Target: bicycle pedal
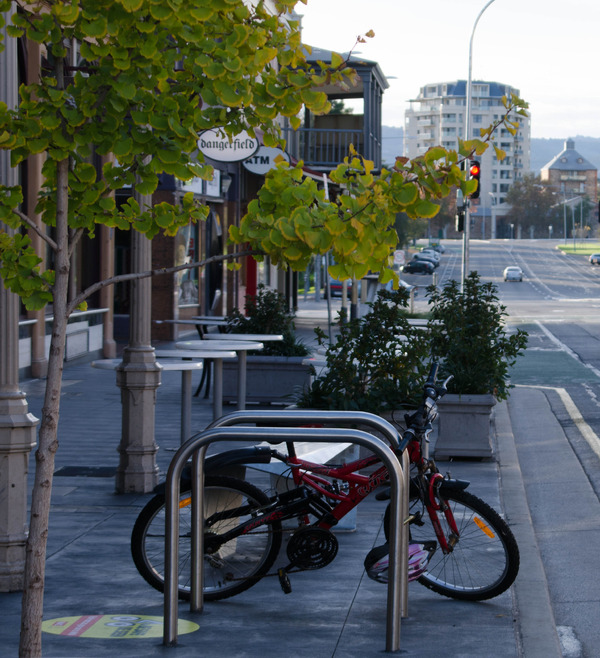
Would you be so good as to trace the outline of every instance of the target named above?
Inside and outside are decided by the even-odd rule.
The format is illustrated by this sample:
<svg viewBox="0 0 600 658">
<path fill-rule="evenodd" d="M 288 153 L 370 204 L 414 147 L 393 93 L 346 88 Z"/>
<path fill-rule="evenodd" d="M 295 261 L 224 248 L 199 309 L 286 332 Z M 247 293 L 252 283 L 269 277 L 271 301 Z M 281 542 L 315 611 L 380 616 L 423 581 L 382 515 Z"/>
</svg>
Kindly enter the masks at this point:
<svg viewBox="0 0 600 658">
<path fill-rule="evenodd" d="M 288 594 L 292 592 L 292 588 L 290 580 L 286 570 L 283 568 L 278 569 L 278 576 L 280 585 L 284 593 Z"/>
<path fill-rule="evenodd" d="M 421 512 L 417 512 L 417 513 L 409 515 L 404 522 L 404 525 L 411 524 L 411 523 L 421 527 L 425 525 L 422 519 L 422 515 Z"/>
</svg>

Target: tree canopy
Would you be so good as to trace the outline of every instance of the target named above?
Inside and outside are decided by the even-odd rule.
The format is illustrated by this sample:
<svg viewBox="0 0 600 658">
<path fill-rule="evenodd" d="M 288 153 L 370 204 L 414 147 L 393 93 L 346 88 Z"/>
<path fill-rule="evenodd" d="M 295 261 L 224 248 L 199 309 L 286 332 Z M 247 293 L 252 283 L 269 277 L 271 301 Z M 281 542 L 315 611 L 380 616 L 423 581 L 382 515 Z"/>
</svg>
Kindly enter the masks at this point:
<svg viewBox="0 0 600 658">
<path fill-rule="evenodd" d="M 170 174 L 179 179 L 210 178 L 212 173 L 197 150 L 198 135 L 205 129 L 218 128 L 231 137 L 246 129 L 252 136 L 259 134 L 265 146 L 279 142 L 278 117 L 285 116 L 295 128 L 301 123 L 298 114 L 305 104 L 316 114 L 329 111 L 327 96 L 313 87 L 327 83 L 350 84 L 354 74 L 341 57 L 315 71 L 306 65 L 306 49 L 301 45 L 299 27 L 288 15 L 297 0 L 275 0 L 276 13 L 272 15 L 261 1 L 253 7 L 239 0 L 167 0 L 75 0 L 71 2 L 25 3 L 6 28 L 11 37 L 25 37 L 44 46 L 47 54 L 41 79 L 20 89 L 20 103 L 15 111 L 0 102 L 0 148 L 10 150 L 13 166 L 35 153 L 46 153 L 43 169 L 44 184 L 36 208 L 46 226 L 56 225 L 59 162 L 68 161 L 68 225 L 75 233 L 72 243 L 85 231 L 93 237 L 97 224 L 124 229 L 134 228 L 152 238 L 159 230 L 174 235 L 181 226 L 206 217 L 207 207 L 196 205 L 189 193 L 179 206 L 165 203 L 142 209 L 132 197 L 122 208 L 117 206 L 112 192 L 129 185 L 142 195 L 156 190 L 159 174 Z M 26 236 L 0 233 L 0 272 L 6 285 L 21 296 L 29 308 L 39 308 L 52 299 L 53 272 L 40 270 L 40 260 L 34 253 Z M 52 249 L 57 249 L 50 236 L 19 210 L 24 198 L 20 187 L 0 186 L 0 220 L 12 227 L 24 226 L 39 232 Z M 107 159 L 99 171 L 92 160 L 93 152 Z M 65 48 L 68 43 L 78 43 L 78 59 Z M 10 0 L 0 0 L 0 12 L 10 11 Z"/>
<path fill-rule="evenodd" d="M 520 224 L 524 228 L 534 227 L 546 234 L 548 222 L 556 221 L 562 214 L 562 209 L 559 205 L 561 198 L 549 185 L 542 182 L 539 176 L 532 174 L 526 174 L 522 179 L 514 182 L 507 193 L 506 201 L 511 207 L 509 216 L 512 222 Z"/>
</svg>

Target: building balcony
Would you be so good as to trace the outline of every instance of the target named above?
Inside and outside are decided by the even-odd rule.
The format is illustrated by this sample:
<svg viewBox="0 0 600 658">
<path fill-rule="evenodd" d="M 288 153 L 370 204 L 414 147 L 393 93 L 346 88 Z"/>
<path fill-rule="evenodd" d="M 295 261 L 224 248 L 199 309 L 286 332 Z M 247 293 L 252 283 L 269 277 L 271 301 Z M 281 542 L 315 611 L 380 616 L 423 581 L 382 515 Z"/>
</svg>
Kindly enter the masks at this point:
<svg viewBox="0 0 600 658">
<path fill-rule="evenodd" d="M 302 160 L 307 167 L 321 171 L 329 171 L 336 167 L 347 156 L 351 145 L 365 158 L 374 162 L 377 169 L 381 168 L 381 141 L 370 131 L 365 132 L 363 127 L 358 125 L 354 128 L 301 128 L 295 131 L 290 129 L 284 130 L 288 153 L 296 160 Z M 352 118 L 358 124 L 363 122 L 363 117 L 358 115 L 331 115 L 324 117 L 319 117 L 321 125 L 325 119 L 339 119 Z"/>
</svg>

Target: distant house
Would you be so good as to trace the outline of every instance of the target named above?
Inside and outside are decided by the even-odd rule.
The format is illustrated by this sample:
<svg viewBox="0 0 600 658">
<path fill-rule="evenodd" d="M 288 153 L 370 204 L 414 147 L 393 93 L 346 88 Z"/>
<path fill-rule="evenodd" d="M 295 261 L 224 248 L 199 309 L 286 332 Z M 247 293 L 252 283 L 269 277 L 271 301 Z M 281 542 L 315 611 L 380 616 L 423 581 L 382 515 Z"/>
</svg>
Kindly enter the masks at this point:
<svg viewBox="0 0 600 658">
<path fill-rule="evenodd" d="M 567 199 L 579 196 L 585 196 L 595 203 L 597 202 L 597 181 L 598 171 L 596 167 L 576 151 L 574 140 L 568 138 L 564 143 L 564 149 L 541 169 L 541 180 L 550 184 Z"/>
</svg>

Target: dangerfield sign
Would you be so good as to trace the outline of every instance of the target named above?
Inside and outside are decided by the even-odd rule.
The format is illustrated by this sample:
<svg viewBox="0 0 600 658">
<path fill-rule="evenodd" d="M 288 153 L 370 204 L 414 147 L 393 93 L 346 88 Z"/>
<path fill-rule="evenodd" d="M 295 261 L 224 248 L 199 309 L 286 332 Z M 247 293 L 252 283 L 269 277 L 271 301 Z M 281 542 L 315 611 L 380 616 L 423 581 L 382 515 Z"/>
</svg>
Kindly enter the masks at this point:
<svg viewBox="0 0 600 658">
<path fill-rule="evenodd" d="M 198 147 L 201 153 L 207 157 L 219 162 L 235 162 L 247 160 L 259 149 L 259 143 L 257 139 L 252 137 L 245 131 L 231 138 L 216 129 L 211 129 L 201 133 L 198 142 Z"/>
</svg>

